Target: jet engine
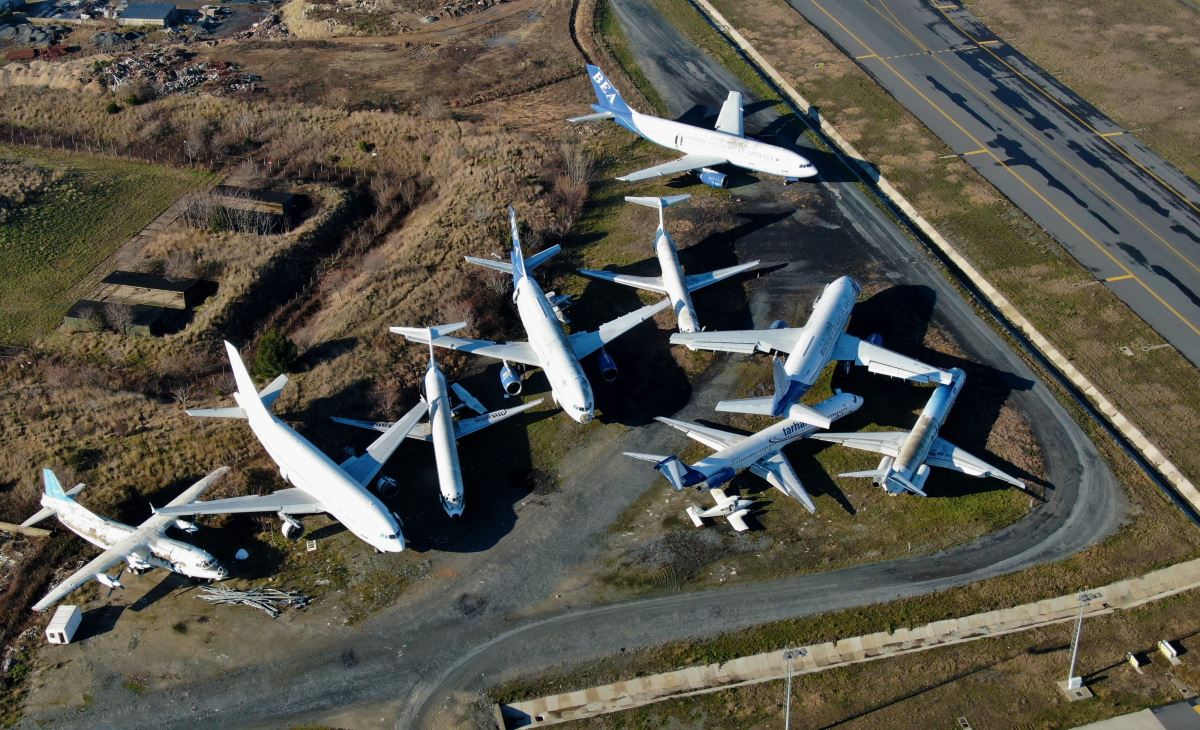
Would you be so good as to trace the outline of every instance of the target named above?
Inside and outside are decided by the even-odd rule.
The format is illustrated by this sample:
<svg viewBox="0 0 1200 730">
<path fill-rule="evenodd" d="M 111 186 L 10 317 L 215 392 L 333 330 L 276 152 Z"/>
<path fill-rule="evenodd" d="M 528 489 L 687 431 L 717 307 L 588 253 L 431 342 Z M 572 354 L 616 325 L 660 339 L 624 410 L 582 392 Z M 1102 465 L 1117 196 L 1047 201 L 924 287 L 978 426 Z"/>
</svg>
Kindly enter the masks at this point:
<svg viewBox="0 0 1200 730">
<path fill-rule="evenodd" d="M 618 367 L 613 359 L 604 348 L 601 348 L 598 354 L 598 360 L 601 376 L 606 382 L 612 382 L 616 380 L 619 374 Z"/>
<path fill-rule="evenodd" d="M 174 522 L 174 526 L 180 530 L 189 533 L 196 533 L 200 527 L 193 522 L 178 518 Z"/>
<path fill-rule="evenodd" d="M 504 363 L 500 371 L 500 380 L 503 388 L 509 396 L 515 396 L 520 394 L 522 390 L 522 384 L 519 376 L 507 362 Z"/>
<path fill-rule="evenodd" d="M 394 497 L 398 490 L 398 482 L 394 479 L 385 475 L 381 475 L 376 482 L 376 489 L 380 497 L 387 499 Z"/>
<path fill-rule="evenodd" d="M 724 467 L 716 472 L 706 480 L 709 489 L 716 488 L 732 480 L 736 474 L 736 470 L 731 467 Z"/>
<path fill-rule="evenodd" d="M 302 524 L 296 519 L 290 515 L 281 512 L 277 514 L 281 520 L 281 533 L 285 538 L 290 540 L 299 538 L 303 530 Z"/>
<path fill-rule="evenodd" d="M 153 567 L 150 561 L 151 557 L 151 553 L 147 547 L 143 545 L 136 548 L 126 554 L 126 560 L 131 570 L 135 573 L 140 573 L 148 570 Z"/>
<path fill-rule="evenodd" d="M 773 330 L 784 329 L 788 327 L 788 323 L 781 319 L 772 322 L 768 327 L 769 330 Z"/>
<path fill-rule="evenodd" d="M 727 175 L 708 168 L 702 168 L 697 174 L 700 181 L 704 184 L 712 188 L 723 189 L 727 187 L 728 182 Z"/>
<path fill-rule="evenodd" d="M 884 486 L 884 479 L 886 475 L 890 470 L 894 461 L 894 457 L 890 456 L 884 456 L 879 463 L 877 469 L 878 473 L 871 481 L 877 486 Z"/>
</svg>

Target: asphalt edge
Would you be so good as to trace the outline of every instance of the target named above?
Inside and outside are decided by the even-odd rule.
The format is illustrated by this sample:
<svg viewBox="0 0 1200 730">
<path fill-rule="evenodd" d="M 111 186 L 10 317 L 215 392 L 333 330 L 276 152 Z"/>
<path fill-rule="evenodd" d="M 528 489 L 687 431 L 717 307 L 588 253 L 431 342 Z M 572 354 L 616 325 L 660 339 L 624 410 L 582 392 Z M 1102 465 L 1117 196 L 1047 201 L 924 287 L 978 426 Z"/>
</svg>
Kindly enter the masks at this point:
<svg viewBox="0 0 1200 730">
<path fill-rule="evenodd" d="M 1153 470 L 1161 483 L 1169 487 L 1172 497 L 1194 521 L 1200 514 L 1200 490 L 1084 375 L 998 290 L 921 215 L 878 169 L 866 162 L 865 157 L 824 118 L 814 112 L 814 108 L 724 17 L 708 0 L 688 0 L 708 22 L 732 43 L 755 70 L 770 80 L 810 127 L 816 125 L 849 169 L 853 170 L 863 182 L 876 190 L 960 272 L 981 298 L 1031 345 L 1045 362 L 1051 366 L 1083 396 L 1108 428 L 1120 434 L 1136 452 L 1142 462 Z"/>
</svg>

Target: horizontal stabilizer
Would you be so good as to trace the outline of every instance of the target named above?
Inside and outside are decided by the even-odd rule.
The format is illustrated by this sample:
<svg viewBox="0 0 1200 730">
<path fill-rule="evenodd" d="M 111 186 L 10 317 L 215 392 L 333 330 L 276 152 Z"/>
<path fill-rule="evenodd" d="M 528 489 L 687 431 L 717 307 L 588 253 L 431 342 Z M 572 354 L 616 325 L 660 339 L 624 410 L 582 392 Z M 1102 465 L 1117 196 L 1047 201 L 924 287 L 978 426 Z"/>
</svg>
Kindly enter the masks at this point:
<svg viewBox="0 0 1200 730">
<path fill-rule="evenodd" d="M 431 327 L 404 327 L 398 326 L 389 328 L 392 333 L 400 334 L 415 342 L 427 343 L 440 337 L 468 326 L 466 321 Z"/>
<path fill-rule="evenodd" d="M 848 478 L 865 478 L 874 479 L 881 478 L 884 474 L 883 470 L 876 469 L 867 470 L 841 473 L 838 474 L 839 477 Z"/>
<path fill-rule="evenodd" d="M 188 416 L 197 417 L 246 419 L 246 412 L 239 406 L 207 409 L 189 409 L 185 411 Z"/>
<path fill-rule="evenodd" d="M 528 257 L 524 262 L 525 272 L 529 273 L 556 254 L 562 249 L 560 245 L 557 244 L 541 251 L 535 255 Z M 511 274 L 513 270 L 513 264 L 493 259 L 466 256 L 465 260 L 470 263 Z"/>
<path fill-rule="evenodd" d="M 668 456 L 633 452 L 622 452 L 627 456 L 632 458 L 657 464 L 669 458 Z"/>
<path fill-rule="evenodd" d="M 904 489 L 923 497 L 928 496 L 925 492 L 910 481 L 896 473 L 893 473 L 886 478 L 886 485 Z"/>
<path fill-rule="evenodd" d="M 750 262 L 729 267 L 702 274 L 685 276 L 685 284 L 689 292 L 695 291 L 753 269 L 759 265 L 760 260 Z"/>
<path fill-rule="evenodd" d="M 654 197 L 627 196 L 623 199 L 627 202 L 648 207 L 662 209 L 685 201 L 691 198 L 691 194 L 683 194 L 674 196 Z"/>
<path fill-rule="evenodd" d="M 715 410 L 723 412 L 731 412 L 770 416 L 774 415 L 775 399 L 771 397 L 760 397 L 744 399 L 724 400 L 717 403 Z M 805 423 L 822 428 L 829 428 L 832 424 L 832 419 L 828 416 L 813 408 L 804 404 L 794 403 L 787 407 L 782 415 L 788 419 Z"/>
<path fill-rule="evenodd" d="M 603 111 L 569 118 L 566 120 L 571 123 L 580 123 L 603 120 L 609 119 L 613 119 L 615 115 L 612 111 Z"/>
<path fill-rule="evenodd" d="M 265 407 L 270 409 L 282 390 L 288 382 L 288 377 L 284 374 L 280 374 L 270 383 L 258 392 L 259 397 Z"/>
<path fill-rule="evenodd" d="M 611 282 L 644 290 L 663 294 L 667 293 L 661 277 L 648 277 L 636 276 L 600 270 L 579 269 L 578 273 L 587 277 Z"/>
</svg>

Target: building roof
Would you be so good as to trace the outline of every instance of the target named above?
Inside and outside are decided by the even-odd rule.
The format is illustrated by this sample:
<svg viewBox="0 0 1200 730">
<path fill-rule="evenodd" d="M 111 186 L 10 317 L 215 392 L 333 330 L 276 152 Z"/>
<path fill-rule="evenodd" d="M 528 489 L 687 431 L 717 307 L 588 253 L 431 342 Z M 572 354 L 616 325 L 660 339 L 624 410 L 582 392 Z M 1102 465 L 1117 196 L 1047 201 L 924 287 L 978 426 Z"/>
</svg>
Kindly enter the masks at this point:
<svg viewBox="0 0 1200 730">
<path fill-rule="evenodd" d="M 164 20 L 174 13 L 176 6 L 172 3 L 130 3 L 125 10 L 121 12 L 120 17 L 127 19 L 160 20 Z"/>
<path fill-rule="evenodd" d="M 117 270 L 112 272 L 102 279 L 101 283 L 116 286 L 126 286 L 165 291 L 178 292 L 186 292 L 193 288 L 199 281 L 195 279 L 175 279 L 153 274 Z"/>
<path fill-rule="evenodd" d="M 47 627 L 47 631 L 66 631 L 73 617 L 81 612 L 77 605 L 60 605 L 52 617 Z"/>
<path fill-rule="evenodd" d="M 250 200 L 275 203 L 285 204 L 294 200 L 295 194 L 284 191 L 278 191 L 256 188 L 252 188 L 224 185 L 220 185 L 215 190 L 216 195 L 242 198 Z"/>
</svg>

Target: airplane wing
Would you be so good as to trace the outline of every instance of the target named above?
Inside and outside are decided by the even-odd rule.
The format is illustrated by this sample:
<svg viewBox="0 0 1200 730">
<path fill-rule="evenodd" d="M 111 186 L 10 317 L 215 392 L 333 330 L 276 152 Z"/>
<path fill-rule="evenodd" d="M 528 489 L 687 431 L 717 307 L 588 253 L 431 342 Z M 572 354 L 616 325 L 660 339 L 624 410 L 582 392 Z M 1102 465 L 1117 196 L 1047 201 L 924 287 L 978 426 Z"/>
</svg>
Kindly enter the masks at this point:
<svg viewBox="0 0 1200 730">
<path fill-rule="evenodd" d="M 394 423 L 369 445 L 363 454 L 350 457 L 339 465 L 349 476 L 365 487 L 371 482 L 408 433 L 428 411 L 428 404 L 422 399 L 400 419 Z"/>
<path fill-rule="evenodd" d="M 542 403 L 544 399 L 540 398 L 517 407 L 499 410 L 472 418 L 459 420 L 454 422 L 455 438 L 457 439 L 505 420 L 517 414 L 528 410 Z"/>
<path fill-rule="evenodd" d="M 142 539 L 135 534 L 119 541 L 86 564 L 54 588 L 33 606 L 33 610 L 41 612 L 45 610 L 90 580 L 94 579 L 96 573 L 104 572 L 124 559 L 126 554 L 144 543 Z"/>
<path fill-rule="evenodd" d="M 716 130 L 740 137 L 744 137 L 744 125 L 742 101 L 742 96 L 740 92 L 730 91 L 721 109 L 715 126 Z"/>
<path fill-rule="evenodd" d="M 836 433 L 818 432 L 808 438 L 841 444 L 850 448 L 878 453 L 889 456 L 896 457 L 909 432 L 872 432 Z"/>
<path fill-rule="evenodd" d="M 985 462 L 962 449 L 939 437 L 934 442 L 924 462 L 929 465 L 957 471 L 975 477 L 993 477 L 1025 490 L 1025 483 L 999 470 L 992 467 Z"/>
<path fill-rule="evenodd" d="M 325 508 L 315 497 L 298 488 L 286 488 L 264 496 L 245 496 L 206 501 L 195 502 L 162 508 L 157 511 L 158 515 L 181 516 L 208 514 L 222 514 L 268 512 L 283 512 L 287 514 L 314 514 L 324 512 Z"/>
<path fill-rule="evenodd" d="M 172 507 L 189 504 L 204 494 L 214 484 L 229 472 L 230 468 L 223 465 L 192 485 L 165 506 Z M 162 514 L 159 510 L 154 510 L 153 514 L 137 528 L 134 534 L 144 537 L 150 534 L 162 533 L 171 525 L 175 518 L 174 516 Z"/>
<path fill-rule="evenodd" d="M 444 336 L 433 338 L 432 344 L 439 347 L 460 351 L 506 361 L 541 367 L 542 363 L 528 342 L 519 341 L 500 343 L 490 341 Z M 391 332 L 404 335 L 409 341 L 430 344 L 430 339 L 423 333 L 411 332 L 399 327 L 390 327 Z"/>
<path fill-rule="evenodd" d="M 703 274 L 685 276 L 685 286 L 689 292 L 698 290 L 746 271 L 752 270 L 759 265 L 759 260 L 717 270 Z"/>
<path fill-rule="evenodd" d="M 694 423 L 680 421 L 664 417 L 656 417 L 657 420 L 685 433 L 689 437 L 715 450 L 720 450 L 743 441 L 746 436 L 715 428 L 702 426 Z"/>
<path fill-rule="evenodd" d="M 670 336 L 670 344 L 682 344 L 693 350 L 699 349 L 749 354 L 758 351 L 788 353 L 802 334 L 804 328 L 781 328 L 777 329 L 675 333 Z"/>
<path fill-rule="evenodd" d="M 726 516 L 726 519 L 737 533 L 744 532 L 749 529 L 748 525 L 744 522 L 744 517 L 748 514 L 748 510 L 743 509 L 734 512 Z"/>
<path fill-rule="evenodd" d="M 607 271 L 598 270 L 580 269 L 578 273 L 585 276 L 659 293 L 666 293 L 661 277 L 649 277 L 635 276 Z"/>
<path fill-rule="evenodd" d="M 810 513 L 816 513 L 815 505 L 792 466 L 781 453 L 777 452 L 760 460 L 750 467 L 751 472 L 762 478 L 778 490 L 800 502 Z"/>
<path fill-rule="evenodd" d="M 568 340 L 577 358 L 583 358 L 600 349 L 605 345 L 628 331 L 642 322 L 653 317 L 659 312 L 667 308 L 671 303 L 669 298 L 665 298 L 659 302 L 645 306 L 611 321 L 603 324 L 595 331 L 575 333 L 569 336 Z"/>
<path fill-rule="evenodd" d="M 456 382 L 451 384 L 451 389 L 465 406 L 472 410 L 480 416 L 488 412 L 479 400 L 472 395 L 466 388 Z"/>
<path fill-rule="evenodd" d="M 726 158 L 708 155 L 688 154 L 676 160 L 641 170 L 616 178 L 617 180 L 629 182 L 636 182 L 656 177 L 667 176 L 722 164 L 728 162 Z"/>
<path fill-rule="evenodd" d="M 874 373 L 886 375 L 912 381 L 948 384 L 952 382 L 952 376 L 948 372 L 847 334 L 842 334 L 835 345 L 833 352 L 832 359 L 840 361 L 853 361 Z"/>
</svg>

